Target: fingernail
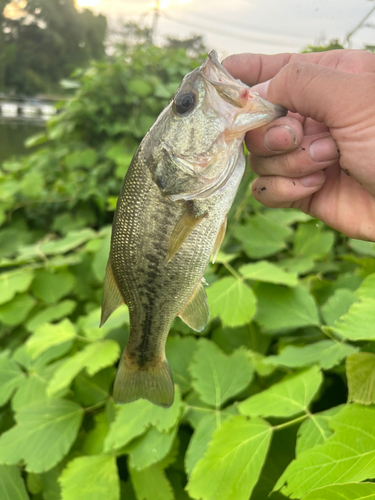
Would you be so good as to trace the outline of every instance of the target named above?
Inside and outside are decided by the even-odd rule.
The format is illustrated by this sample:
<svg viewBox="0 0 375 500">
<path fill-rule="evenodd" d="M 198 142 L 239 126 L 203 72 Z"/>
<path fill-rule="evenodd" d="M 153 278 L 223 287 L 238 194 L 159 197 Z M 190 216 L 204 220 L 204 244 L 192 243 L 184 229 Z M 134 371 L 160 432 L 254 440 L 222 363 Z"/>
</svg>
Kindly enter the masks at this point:
<svg viewBox="0 0 375 500">
<path fill-rule="evenodd" d="M 323 171 L 319 171 L 304 177 L 300 178 L 301 184 L 305 187 L 313 187 L 321 185 L 323 183 L 325 179 L 325 175 Z"/>
<path fill-rule="evenodd" d="M 337 146 L 331 137 L 325 137 L 325 138 L 317 140 L 310 144 L 310 155 L 313 160 L 318 162 L 329 161 L 338 158 L 339 154 Z"/>
<path fill-rule="evenodd" d="M 269 84 L 271 80 L 270 80 L 254 85 L 255 86 L 251 87 L 251 91 L 254 92 L 258 93 L 262 98 L 266 98 L 267 96 L 267 92 Z"/>
<path fill-rule="evenodd" d="M 280 125 L 269 128 L 265 134 L 264 143 L 266 148 L 272 152 L 276 152 L 274 153 L 289 151 L 296 147 L 297 140 L 294 132 L 292 128 L 288 126 L 284 125 Z"/>
</svg>

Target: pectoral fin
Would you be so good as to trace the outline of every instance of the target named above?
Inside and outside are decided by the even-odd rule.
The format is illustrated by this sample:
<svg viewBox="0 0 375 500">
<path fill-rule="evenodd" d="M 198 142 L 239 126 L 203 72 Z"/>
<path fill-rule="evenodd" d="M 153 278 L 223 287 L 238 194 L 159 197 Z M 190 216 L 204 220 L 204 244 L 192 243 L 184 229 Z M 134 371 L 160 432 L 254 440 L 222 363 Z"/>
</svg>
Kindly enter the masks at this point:
<svg viewBox="0 0 375 500">
<path fill-rule="evenodd" d="M 179 249 L 187 238 L 205 216 L 207 214 L 199 215 L 195 215 L 194 209 L 188 207 L 182 215 L 178 221 L 173 231 L 171 236 L 170 241 L 168 252 L 166 258 L 166 262 L 168 263 Z"/>
<path fill-rule="evenodd" d="M 196 288 L 193 293 L 189 300 L 181 311 L 178 315 L 188 326 L 194 330 L 199 332 L 203 330 L 207 323 L 209 318 L 209 309 L 207 301 L 207 296 L 203 286 L 202 281 Z"/>
<path fill-rule="evenodd" d="M 227 218 L 226 216 L 220 228 L 220 229 L 218 234 L 216 238 L 213 250 L 213 254 L 212 263 L 214 263 L 222 243 L 224 238 L 227 226 Z"/>
<path fill-rule="evenodd" d="M 109 317 L 118 307 L 124 303 L 124 301 L 115 279 L 113 273 L 110 260 L 109 258 L 106 269 L 106 273 L 104 283 L 104 290 L 102 304 L 102 311 L 101 318 L 100 327 L 104 324 Z"/>
</svg>

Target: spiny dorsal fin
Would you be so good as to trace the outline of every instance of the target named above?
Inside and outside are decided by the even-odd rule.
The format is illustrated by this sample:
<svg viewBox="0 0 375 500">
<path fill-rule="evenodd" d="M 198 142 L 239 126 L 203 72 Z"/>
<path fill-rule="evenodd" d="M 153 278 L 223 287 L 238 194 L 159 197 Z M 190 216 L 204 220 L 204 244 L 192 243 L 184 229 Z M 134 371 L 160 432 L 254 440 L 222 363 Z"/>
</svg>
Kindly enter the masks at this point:
<svg viewBox="0 0 375 500">
<path fill-rule="evenodd" d="M 199 215 L 195 215 L 194 210 L 188 207 L 182 215 L 178 221 L 173 231 L 171 236 L 170 241 L 168 252 L 166 258 L 166 262 L 168 263 L 179 249 L 184 242 L 191 233 L 197 226 L 200 222 L 207 214 Z"/>
<path fill-rule="evenodd" d="M 178 315 L 188 326 L 194 330 L 199 332 L 203 330 L 207 323 L 209 318 L 209 309 L 207 301 L 207 296 L 203 286 L 202 281 L 196 288 L 193 293 L 189 300 L 181 311 Z"/>
<path fill-rule="evenodd" d="M 109 317 L 118 307 L 124 303 L 124 301 L 120 291 L 114 277 L 111 265 L 110 259 L 109 258 L 106 269 L 106 273 L 104 283 L 104 288 L 102 304 L 102 311 L 101 318 L 100 327 L 104 324 Z"/>
<path fill-rule="evenodd" d="M 220 229 L 216 238 L 215 243 L 213 249 L 213 254 L 212 263 L 214 263 L 222 243 L 224 238 L 227 226 L 227 218 L 226 216 L 220 228 Z"/>
</svg>

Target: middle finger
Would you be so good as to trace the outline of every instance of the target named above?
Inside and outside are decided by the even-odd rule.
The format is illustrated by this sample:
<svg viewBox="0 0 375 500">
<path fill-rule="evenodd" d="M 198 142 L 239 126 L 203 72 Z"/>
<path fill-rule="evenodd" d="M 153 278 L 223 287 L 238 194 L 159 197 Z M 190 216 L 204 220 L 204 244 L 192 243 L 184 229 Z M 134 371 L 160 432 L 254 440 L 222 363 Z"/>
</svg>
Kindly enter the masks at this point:
<svg viewBox="0 0 375 500">
<path fill-rule="evenodd" d="M 274 175 L 286 177 L 302 177 L 323 169 L 335 163 L 340 155 L 339 151 L 334 141 L 329 133 L 325 132 L 324 133 L 305 136 L 297 149 L 291 152 L 283 154 L 276 154 L 272 156 L 260 156 L 252 154 L 249 155 L 250 166 L 255 173 L 261 176 L 269 176 Z"/>
</svg>

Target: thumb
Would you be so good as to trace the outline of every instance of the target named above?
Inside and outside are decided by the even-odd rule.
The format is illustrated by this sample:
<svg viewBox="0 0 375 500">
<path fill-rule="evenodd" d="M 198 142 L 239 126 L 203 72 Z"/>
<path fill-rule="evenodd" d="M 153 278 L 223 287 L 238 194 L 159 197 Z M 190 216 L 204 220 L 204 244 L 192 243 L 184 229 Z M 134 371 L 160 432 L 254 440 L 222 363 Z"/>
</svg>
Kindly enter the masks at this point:
<svg viewBox="0 0 375 500">
<path fill-rule="evenodd" d="M 350 107 L 366 106 L 365 102 L 359 104 L 358 100 L 366 100 L 364 95 L 356 95 L 356 91 L 359 75 L 345 73 L 337 70 L 305 62 L 292 62 L 283 67 L 269 83 L 267 94 L 267 99 L 274 103 L 280 104 L 292 112 L 296 112 L 305 117 L 310 117 L 319 122 L 323 122 L 328 127 L 344 126 L 349 125 L 348 112 L 350 115 Z M 356 96 L 355 103 L 350 97 Z"/>
</svg>

